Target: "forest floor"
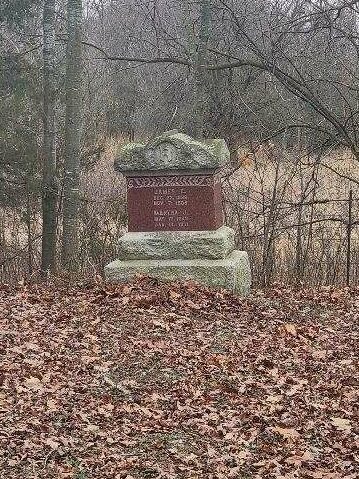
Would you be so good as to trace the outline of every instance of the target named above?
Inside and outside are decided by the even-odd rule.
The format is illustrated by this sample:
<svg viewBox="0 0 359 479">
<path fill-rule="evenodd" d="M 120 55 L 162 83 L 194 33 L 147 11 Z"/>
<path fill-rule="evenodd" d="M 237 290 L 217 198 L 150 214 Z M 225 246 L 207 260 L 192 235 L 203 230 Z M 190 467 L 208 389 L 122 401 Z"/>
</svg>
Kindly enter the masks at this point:
<svg viewBox="0 0 359 479">
<path fill-rule="evenodd" d="M 138 278 L 134 283 L 120 286 L 98 284 L 0 287 L 1 382 L 0 403 L 0 477 L 8 479 L 62 478 L 83 479 L 196 478 L 355 479 L 358 471 L 358 419 L 355 415 L 358 399 L 357 378 L 359 290 L 329 288 L 298 290 L 280 287 L 254 292 L 247 299 L 238 299 L 227 293 L 211 291 L 189 283 L 164 285 L 146 278 Z"/>
</svg>

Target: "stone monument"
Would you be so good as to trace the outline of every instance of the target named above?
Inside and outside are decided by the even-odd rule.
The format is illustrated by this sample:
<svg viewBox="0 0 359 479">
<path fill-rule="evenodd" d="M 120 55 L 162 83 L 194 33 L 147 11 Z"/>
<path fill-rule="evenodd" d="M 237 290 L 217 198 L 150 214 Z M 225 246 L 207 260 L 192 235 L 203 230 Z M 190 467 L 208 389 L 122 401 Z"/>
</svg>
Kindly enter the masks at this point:
<svg viewBox="0 0 359 479">
<path fill-rule="evenodd" d="M 245 294 L 249 291 L 251 276 L 247 252 L 235 250 L 235 235 L 233 230 L 223 224 L 222 198 L 219 171 L 229 160 L 229 153 L 225 140 L 217 139 L 200 142 L 176 131 L 167 132 L 145 144 L 129 144 L 120 150 L 115 162 L 115 169 L 126 177 L 127 185 L 128 220 L 128 232 L 121 237 L 119 242 L 118 259 L 105 267 L 106 281 L 117 282 L 127 281 L 139 273 L 166 280 L 193 280 L 208 286 L 227 289 L 236 293 Z"/>
</svg>

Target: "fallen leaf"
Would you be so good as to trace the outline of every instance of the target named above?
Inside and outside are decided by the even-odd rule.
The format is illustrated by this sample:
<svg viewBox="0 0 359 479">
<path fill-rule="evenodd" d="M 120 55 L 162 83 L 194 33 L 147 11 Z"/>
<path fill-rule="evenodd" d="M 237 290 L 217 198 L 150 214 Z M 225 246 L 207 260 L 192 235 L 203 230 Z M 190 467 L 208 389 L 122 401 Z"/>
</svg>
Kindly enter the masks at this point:
<svg viewBox="0 0 359 479">
<path fill-rule="evenodd" d="M 191 462 L 196 460 L 198 456 L 196 454 L 192 453 L 184 457 L 185 461 L 187 462 Z"/>
<path fill-rule="evenodd" d="M 350 432 L 352 427 L 351 425 L 351 421 L 348 419 L 343 418 L 339 417 L 332 417 L 330 418 L 333 425 L 338 429 L 345 432 Z"/>
<path fill-rule="evenodd" d="M 283 396 L 279 395 L 271 395 L 266 398 L 266 401 L 272 403 L 276 403 L 280 402 L 283 398 Z"/>
<path fill-rule="evenodd" d="M 51 438 L 47 438 L 45 441 L 45 444 L 49 446 L 50 446 L 51 449 L 56 450 L 60 445 L 60 443 L 55 440 Z"/>
<path fill-rule="evenodd" d="M 47 408 L 47 412 L 54 412 L 58 410 L 58 403 L 55 401 L 51 399 L 50 399 L 46 401 Z"/>
<path fill-rule="evenodd" d="M 94 424 L 87 424 L 86 429 L 87 431 L 92 432 L 97 432 L 99 430 L 99 426 Z"/>
<path fill-rule="evenodd" d="M 295 429 L 289 428 L 284 428 L 277 426 L 279 427 L 272 427 L 271 430 L 279 434 L 286 439 L 297 439 L 301 436 L 300 435 Z"/>
<path fill-rule="evenodd" d="M 314 350 L 312 354 L 313 358 L 318 359 L 325 359 L 327 355 L 327 351 L 325 350 Z"/>
<path fill-rule="evenodd" d="M 291 323 L 285 323 L 284 326 L 287 332 L 292 335 L 295 336 L 297 336 L 297 331 L 295 325 Z"/>
<path fill-rule="evenodd" d="M 39 391 L 43 389 L 43 385 L 40 379 L 36 377 L 31 376 L 31 377 L 25 380 L 24 384 L 26 388 L 35 391 Z"/>
<path fill-rule="evenodd" d="M 240 459 L 241 460 L 246 459 L 250 456 L 250 452 L 247 450 L 244 450 L 240 451 L 237 455 L 236 453 L 236 458 Z"/>
<path fill-rule="evenodd" d="M 218 455 L 217 451 L 212 447 L 211 446 L 207 446 L 207 455 L 210 457 L 216 457 L 214 456 Z"/>
<path fill-rule="evenodd" d="M 171 298 L 172 299 L 176 300 L 180 298 L 181 296 L 180 294 L 176 292 L 171 290 L 169 293 L 169 294 Z"/>
</svg>

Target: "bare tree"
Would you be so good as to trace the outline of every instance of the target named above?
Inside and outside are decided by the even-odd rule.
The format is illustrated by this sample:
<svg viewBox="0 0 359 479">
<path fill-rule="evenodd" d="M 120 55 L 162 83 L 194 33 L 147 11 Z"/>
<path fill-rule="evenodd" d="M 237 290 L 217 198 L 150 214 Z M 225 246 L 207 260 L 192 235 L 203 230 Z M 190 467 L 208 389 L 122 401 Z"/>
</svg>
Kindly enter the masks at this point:
<svg viewBox="0 0 359 479">
<path fill-rule="evenodd" d="M 79 194 L 80 159 L 83 114 L 82 109 L 83 94 L 82 89 L 83 62 L 82 55 L 82 23 L 83 7 L 82 0 L 68 0 L 67 7 L 67 33 L 68 39 L 67 43 L 66 64 L 66 116 L 65 139 L 65 149 L 63 215 L 62 260 L 63 267 L 70 270 L 76 269 L 78 252 L 78 219 L 80 199 Z"/>
<path fill-rule="evenodd" d="M 196 138 L 203 138 L 204 130 L 205 109 L 208 102 L 205 83 L 207 75 L 208 49 L 208 44 L 211 21 L 211 0 L 201 0 L 200 5 L 200 24 L 198 38 L 197 50 L 194 68 L 195 82 L 195 94 L 193 114 L 193 128 L 192 135 Z"/>
<path fill-rule="evenodd" d="M 111 159 L 120 142 L 138 137 L 140 141 L 167 129 L 177 128 L 199 137 L 216 136 L 225 138 L 231 149 L 232 166 L 226 173 L 230 186 L 225 186 L 228 224 L 235 227 L 240 246 L 250 251 L 255 275 L 263 284 L 285 279 L 317 283 L 341 280 L 345 267 L 345 234 L 351 233 L 351 278 L 358 277 L 355 261 L 358 256 L 358 192 L 357 161 L 359 157 L 358 61 L 359 57 L 358 0 L 185 0 L 128 0 L 124 2 L 104 0 L 79 1 L 55 0 L 58 8 L 58 52 L 68 39 L 67 76 L 65 87 L 59 81 L 60 99 L 66 96 L 66 129 L 62 138 L 63 108 L 57 108 L 58 152 L 65 146 L 63 258 L 67 268 L 81 267 L 84 272 L 90 263 L 99 270 L 115 247 L 115 236 L 108 233 L 125 227 L 122 187 L 117 178 L 111 178 L 118 188 L 110 200 L 102 201 L 104 188 L 94 189 L 94 177 L 111 175 Z M 8 273 L 15 263 L 6 259 L 7 251 L 13 259 L 18 251 L 17 274 L 35 273 L 39 260 L 38 240 L 41 226 L 39 171 L 43 168 L 44 249 L 49 243 L 46 239 L 46 212 L 53 208 L 47 196 L 51 190 L 46 160 L 56 161 L 55 151 L 38 156 L 39 135 L 38 71 L 42 58 L 39 26 L 45 0 L 25 0 L 32 6 L 22 18 L 0 27 L 2 64 L 0 105 L 5 112 L 0 121 L 0 222 L 7 230 L 1 236 L 0 267 L 4 257 Z M 83 102 L 85 133 L 81 136 L 81 57 L 75 37 L 81 26 L 81 15 L 73 16 L 79 5 L 84 7 L 82 44 L 84 48 Z M 45 151 L 53 142 L 48 98 L 44 98 Z M 348 182 L 353 185 L 353 212 L 348 216 Z M 9 235 L 8 207 L 12 209 L 16 234 Z M 67 2 L 69 11 L 69 38 L 64 34 L 66 15 L 61 15 Z M 77 227 L 81 233 L 81 259 L 77 253 Z M 78 186 L 81 138 L 81 182 Z M 111 216 L 107 204 L 112 205 L 118 214 Z M 45 248 L 43 269 L 51 269 L 47 264 Z M 13 17 L 13 5 L 4 8 Z M 49 42 L 44 31 L 45 53 Z M 81 207 L 79 211 L 79 187 L 81 191 Z M 18 0 L 17 4 L 23 9 L 23 0 Z M 48 73 L 45 56 L 45 80 Z"/>
<path fill-rule="evenodd" d="M 56 245 L 57 207 L 56 161 L 56 127 L 55 120 L 56 98 L 56 72 L 55 74 L 56 48 L 55 13 L 55 4 L 56 0 L 45 0 L 43 12 L 43 103 L 44 115 L 43 152 L 44 156 L 43 163 L 42 209 L 43 222 L 42 231 L 42 272 L 55 271 Z"/>
</svg>

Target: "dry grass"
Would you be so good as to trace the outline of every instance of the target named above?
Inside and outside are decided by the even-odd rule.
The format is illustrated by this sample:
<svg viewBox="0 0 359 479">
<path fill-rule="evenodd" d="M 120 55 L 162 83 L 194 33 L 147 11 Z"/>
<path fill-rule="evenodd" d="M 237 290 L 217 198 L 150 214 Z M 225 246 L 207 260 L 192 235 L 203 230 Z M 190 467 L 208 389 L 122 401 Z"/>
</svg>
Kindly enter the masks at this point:
<svg viewBox="0 0 359 479">
<path fill-rule="evenodd" d="M 307 157 L 297 152 L 284 152 L 273 147 L 245 153 L 241 151 L 239 156 L 241 167 L 224 182 L 228 222 L 236 229 L 239 245 L 251 253 L 256 277 L 262 279 L 265 272 L 269 281 L 303 281 L 310 284 L 331 283 L 343 283 L 345 278 L 347 221 L 349 189 L 353 190 L 352 218 L 355 223 L 359 215 L 358 201 L 359 191 L 355 180 L 359 181 L 359 167 L 347 152 L 333 152 L 328 156 L 320 158 Z M 357 227 L 352 228 L 353 280 L 357 275 L 355 260 L 358 255 L 359 233 Z M 350 181 L 340 175 L 351 177 L 354 181 Z M 298 276 L 298 265 L 301 271 Z M 298 257 L 298 249 L 302 250 Z"/>
<path fill-rule="evenodd" d="M 308 157 L 295 150 L 285 151 L 272 145 L 266 145 L 251 151 L 242 149 L 238 153 L 239 168 L 229 175 L 225 174 L 223 182 L 227 223 L 235 228 L 237 235 L 238 247 L 248 250 L 252 260 L 254 278 L 257 284 L 268 284 L 278 281 L 292 283 L 302 282 L 308 284 L 343 284 L 345 280 L 346 256 L 346 243 L 349 188 L 353 189 L 353 221 L 359 220 L 359 194 L 358 185 L 339 175 L 350 177 L 359 182 L 359 167 L 346 151 L 337 151 L 320 158 Z M 115 257 L 118 238 L 126 230 L 125 183 L 114 171 L 113 163 L 117 150 L 124 141 L 120 139 L 109 139 L 106 144 L 104 153 L 96 165 L 82 174 L 81 242 L 80 267 L 83 274 L 101 273 L 105 263 Z M 33 268 L 36 272 L 39 263 L 40 207 L 39 202 L 33 214 L 31 228 L 32 234 L 31 252 L 28 251 L 28 231 L 23 220 L 16 211 L 0 210 L 0 220 L 2 228 L 0 262 L 0 279 L 7 281 L 19 279 L 29 274 L 28 257 L 33 256 Z M 359 273 L 359 229 L 354 225 L 352 232 L 352 281 L 356 281 Z"/>
</svg>

